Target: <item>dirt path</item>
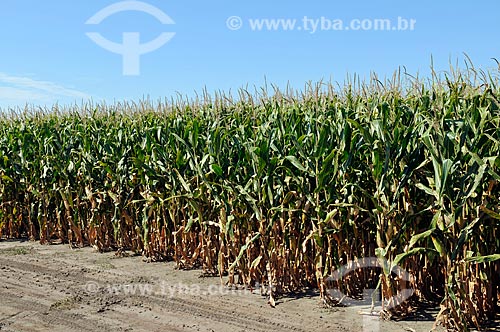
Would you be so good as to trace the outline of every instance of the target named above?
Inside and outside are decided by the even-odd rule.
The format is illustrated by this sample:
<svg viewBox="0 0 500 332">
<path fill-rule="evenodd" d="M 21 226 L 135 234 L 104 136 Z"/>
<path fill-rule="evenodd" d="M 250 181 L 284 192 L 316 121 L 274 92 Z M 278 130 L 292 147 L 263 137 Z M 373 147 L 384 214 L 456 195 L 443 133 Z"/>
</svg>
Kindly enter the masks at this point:
<svg viewBox="0 0 500 332">
<path fill-rule="evenodd" d="M 231 289 L 221 286 L 218 278 L 200 278 L 201 271 L 178 271 L 173 263 L 144 263 L 141 257 L 118 257 L 113 253 L 97 254 L 92 248 L 70 249 L 67 245 L 43 246 L 32 242 L 0 241 L 0 331 L 203 331 L 378 331 L 429 331 L 432 326 L 432 317 L 425 321 L 381 322 L 359 314 L 361 307 L 326 309 L 321 307 L 318 296 L 314 294 L 279 299 L 278 304 L 274 309 L 269 306 L 265 297 L 257 291 Z"/>
</svg>

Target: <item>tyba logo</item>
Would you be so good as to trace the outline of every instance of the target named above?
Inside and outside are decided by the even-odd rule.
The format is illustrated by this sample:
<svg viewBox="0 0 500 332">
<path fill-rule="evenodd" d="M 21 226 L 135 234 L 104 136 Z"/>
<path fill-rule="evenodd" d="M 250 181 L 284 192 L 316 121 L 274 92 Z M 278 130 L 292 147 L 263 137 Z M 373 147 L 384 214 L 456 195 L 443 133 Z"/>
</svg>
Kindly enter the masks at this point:
<svg viewBox="0 0 500 332">
<path fill-rule="evenodd" d="M 85 34 L 99 46 L 111 52 L 122 55 L 123 59 L 123 75 L 131 76 L 134 75 L 140 75 L 140 56 L 144 54 L 152 52 L 158 49 L 167 43 L 174 37 L 175 33 L 171 32 L 163 32 L 154 40 L 141 44 L 139 32 L 124 32 L 122 36 L 122 44 L 113 42 L 103 37 L 100 33 L 94 32 L 89 32 Z M 136 1 L 124 1 L 116 3 L 104 8 L 87 20 L 86 24 L 91 25 L 98 25 L 105 19 L 117 13 L 128 11 L 137 11 L 146 13 L 154 17 L 160 22 L 165 25 L 175 23 L 168 15 L 158 8 L 147 3 Z"/>
</svg>

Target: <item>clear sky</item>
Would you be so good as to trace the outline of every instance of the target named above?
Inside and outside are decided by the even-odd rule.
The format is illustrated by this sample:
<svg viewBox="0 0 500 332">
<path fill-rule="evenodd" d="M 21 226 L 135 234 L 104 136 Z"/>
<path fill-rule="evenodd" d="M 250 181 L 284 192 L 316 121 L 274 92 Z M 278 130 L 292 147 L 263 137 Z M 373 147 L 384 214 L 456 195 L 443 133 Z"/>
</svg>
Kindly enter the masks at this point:
<svg viewBox="0 0 500 332">
<path fill-rule="evenodd" d="M 64 104 L 91 98 L 95 101 L 136 100 L 148 95 L 153 99 L 181 94 L 191 96 L 205 88 L 210 92 L 217 90 L 234 91 L 243 86 L 262 86 L 265 81 L 282 86 L 289 82 L 295 88 L 302 88 L 306 82 L 322 80 L 343 82 L 349 72 L 365 76 L 374 71 L 381 77 L 392 74 L 399 66 L 405 66 L 410 73 L 428 76 L 432 55 L 436 70 L 446 70 L 451 62 L 463 63 L 465 51 L 477 67 L 492 68 L 497 66 L 491 58 L 500 58 L 500 18 L 500 0 L 458 1 L 441 0 L 401 1 L 331 1 L 309 1 L 271 0 L 238 1 L 146 0 L 142 1 L 166 14 L 176 24 L 162 24 L 159 19 L 143 11 L 132 10 L 117 12 L 95 25 L 84 24 L 104 7 L 121 2 L 113 0 L 0 0 L 0 108 L 29 104 L 48 105 L 57 102 Z M 87 36 L 88 32 L 99 33 L 103 38 L 121 44 L 124 32 L 140 32 L 140 43 L 147 43 L 165 32 L 175 33 L 172 39 L 155 51 L 140 56 L 140 75 L 123 75 L 123 55 L 110 52 L 99 46 Z M 255 22 L 263 19 L 281 19 L 296 20 L 293 29 L 257 28 Z M 358 30 L 362 21 L 367 27 L 375 25 L 375 19 L 391 20 L 391 29 L 382 31 L 373 29 Z M 413 29 L 397 29 L 398 17 L 416 22 Z M 319 25 L 312 31 L 314 21 Z M 334 23 L 336 28 L 327 28 Z"/>
</svg>

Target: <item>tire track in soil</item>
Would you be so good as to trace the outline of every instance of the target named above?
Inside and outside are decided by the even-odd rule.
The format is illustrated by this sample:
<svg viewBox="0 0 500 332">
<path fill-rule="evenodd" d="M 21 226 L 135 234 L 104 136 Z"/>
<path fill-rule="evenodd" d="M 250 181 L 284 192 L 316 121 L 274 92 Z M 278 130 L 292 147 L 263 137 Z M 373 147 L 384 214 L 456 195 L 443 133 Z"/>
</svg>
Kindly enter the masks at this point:
<svg viewBox="0 0 500 332">
<path fill-rule="evenodd" d="M 40 304 L 40 298 L 37 296 L 31 296 L 25 292 L 23 293 L 23 297 L 19 297 L 17 290 L 14 292 L 5 292 L 3 289 L 0 293 L 0 297 L 2 298 L 2 307 L 6 307 L 17 310 L 20 313 L 2 320 L 2 322 L 8 326 L 14 323 L 22 323 L 22 316 L 28 314 L 33 319 L 41 325 L 47 325 L 57 327 L 65 326 L 66 331 L 89 331 L 89 326 L 93 326 L 102 331 L 111 331 L 113 327 L 104 325 L 100 322 L 89 319 L 79 314 L 66 312 L 57 310 L 58 311 L 51 310 L 49 305 Z"/>
<path fill-rule="evenodd" d="M 28 293 L 22 290 L 25 279 L 32 279 L 42 275 L 45 277 L 50 276 L 52 280 L 40 282 L 41 288 L 45 288 L 53 286 L 58 290 L 62 290 L 81 297 L 77 304 L 92 302 L 112 303 L 120 308 L 125 314 L 130 313 L 131 309 L 121 306 L 120 301 L 131 299 L 139 300 L 143 305 L 158 308 L 162 311 L 187 315 L 209 321 L 215 321 L 225 325 L 245 330 L 262 331 L 306 331 L 296 326 L 287 324 L 282 316 L 275 320 L 265 318 L 258 314 L 238 309 L 238 305 L 231 301 L 217 299 L 216 306 L 208 300 L 206 304 L 203 300 L 190 300 L 185 298 L 173 297 L 165 298 L 157 296 L 125 296 L 102 293 L 98 294 L 89 294 L 81 286 L 88 282 L 102 283 L 101 279 L 90 277 L 72 270 L 56 270 L 42 265 L 0 257 L 0 265 L 6 267 L 16 276 L 23 275 L 19 283 L 5 280 L 5 283 L 17 290 L 13 293 L 2 291 L 2 295 L 15 300 L 10 302 L 10 306 L 18 310 L 22 310 L 42 305 L 43 310 L 35 311 L 39 314 L 43 314 L 44 321 L 65 326 L 75 331 L 87 331 L 89 324 L 97 327 L 95 319 L 88 319 L 83 315 L 68 314 L 61 310 L 50 310 L 50 305 L 58 301 L 54 297 L 52 303 L 46 301 L 42 304 L 42 298 L 48 295 L 42 291 Z M 99 325 L 99 330 L 108 331 L 113 326 L 122 324 Z M 19 290 L 23 293 L 24 299 L 18 298 L 16 294 Z M 111 283 L 118 283 L 123 280 L 107 280 Z M 5 276 L 3 274 L 0 280 L 4 281 Z M 119 320 L 119 317 L 114 317 L 113 321 Z M 175 328 L 170 324 L 169 329 Z M 163 325 L 161 321 L 157 325 Z"/>
</svg>

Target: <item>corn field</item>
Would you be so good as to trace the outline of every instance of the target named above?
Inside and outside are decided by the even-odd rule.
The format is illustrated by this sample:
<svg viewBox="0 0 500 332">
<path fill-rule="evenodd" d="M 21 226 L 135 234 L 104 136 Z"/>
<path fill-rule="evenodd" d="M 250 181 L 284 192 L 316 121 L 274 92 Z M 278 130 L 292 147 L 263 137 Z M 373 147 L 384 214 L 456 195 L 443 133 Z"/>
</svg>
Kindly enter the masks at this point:
<svg viewBox="0 0 500 332">
<path fill-rule="evenodd" d="M 273 90 L 250 94 L 242 89 L 236 97 L 220 94 L 153 103 L 88 104 L 75 107 L 4 112 L 0 119 L 0 238 L 28 237 L 46 244 L 56 240 L 80 246 L 90 245 L 102 250 L 132 250 L 153 260 L 174 259 L 181 268 L 201 268 L 207 273 L 218 275 L 227 283 L 253 286 L 257 283 L 271 286 L 270 297 L 310 287 L 318 288 L 325 303 L 334 305 L 340 301 L 329 294 L 328 276 L 345 263 L 373 255 L 392 263 L 390 267 L 371 272 L 357 270 L 337 286 L 351 294 L 375 281 L 385 301 L 402 289 L 415 289 L 411 300 L 383 313 L 389 315 L 409 314 L 423 301 L 438 301 L 442 306 L 437 320 L 450 328 L 463 331 L 483 324 L 498 312 L 500 279 L 500 89 L 497 84 L 497 73 L 471 71 L 450 73 L 440 80 L 434 77 L 427 82 L 397 76 L 384 83 L 374 78 L 367 84 L 354 80 L 341 89 L 331 84 L 308 85 L 302 92 Z M 410 272 L 410 280 L 403 280 L 390 268 L 397 265 Z"/>
</svg>

